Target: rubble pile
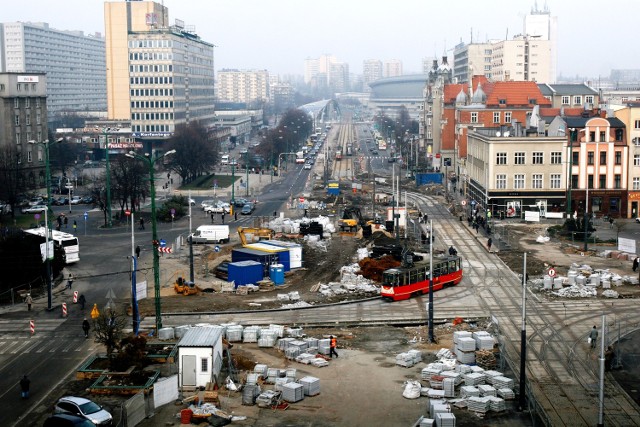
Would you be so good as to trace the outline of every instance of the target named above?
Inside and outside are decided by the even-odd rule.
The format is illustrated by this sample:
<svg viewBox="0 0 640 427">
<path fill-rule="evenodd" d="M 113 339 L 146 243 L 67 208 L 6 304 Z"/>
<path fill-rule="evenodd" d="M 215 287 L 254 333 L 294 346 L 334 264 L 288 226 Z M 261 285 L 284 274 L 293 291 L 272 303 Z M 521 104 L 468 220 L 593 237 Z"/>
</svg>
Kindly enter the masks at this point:
<svg viewBox="0 0 640 427">
<path fill-rule="evenodd" d="M 398 267 L 402 264 L 393 258 L 394 257 L 388 255 L 376 259 L 367 257 L 358 262 L 361 273 L 364 277 L 377 282 L 382 282 L 382 273 L 386 270 L 392 268 Z"/>
<path fill-rule="evenodd" d="M 352 264 L 347 266 L 343 266 L 340 271 L 341 273 L 341 278 L 340 282 L 330 282 L 326 284 L 320 284 L 316 289 L 324 296 L 330 297 L 332 296 L 350 293 L 363 294 L 380 294 L 380 287 L 358 273 L 361 268 L 356 264 Z"/>
</svg>

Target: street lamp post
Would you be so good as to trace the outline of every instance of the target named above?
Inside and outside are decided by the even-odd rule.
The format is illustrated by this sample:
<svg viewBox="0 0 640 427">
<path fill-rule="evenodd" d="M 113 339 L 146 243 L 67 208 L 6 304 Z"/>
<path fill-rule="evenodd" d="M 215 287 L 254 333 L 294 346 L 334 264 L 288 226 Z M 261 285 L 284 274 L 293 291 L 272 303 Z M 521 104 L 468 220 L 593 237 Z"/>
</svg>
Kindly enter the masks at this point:
<svg viewBox="0 0 640 427">
<path fill-rule="evenodd" d="M 109 150 L 108 143 L 108 133 L 112 128 L 104 128 L 103 133 L 105 140 L 105 155 L 106 177 L 106 205 L 107 219 L 106 226 L 110 228 L 112 227 L 111 197 L 110 172 Z"/>
<path fill-rule="evenodd" d="M 132 151 L 125 155 L 128 157 L 143 160 L 147 162 L 149 170 L 149 179 L 151 187 L 151 202 L 152 240 L 154 245 L 153 252 L 154 287 L 155 297 L 156 325 L 157 330 L 162 329 L 161 306 L 160 288 L 159 267 L 159 256 L 158 247 L 154 247 L 158 241 L 157 231 L 156 208 L 155 196 L 156 196 L 154 167 L 156 161 L 176 152 L 176 150 L 170 150 L 160 157 L 154 157 L 149 153 L 145 153 L 145 156 L 141 156 Z"/>
<path fill-rule="evenodd" d="M 246 197 L 249 197 L 249 168 L 248 170 L 249 164 L 249 155 L 248 150 L 246 154 L 245 152 L 245 158 L 246 178 L 246 183 L 245 181 L 246 189 Z"/>
<path fill-rule="evenodd" d="M 51 179 L 50 164 L 49 141 L 46 140 L 41 142 L 33 141 L 27 141 L 31 144 L 42 144 L 44 147 L 45 173 L 45 181 L 47 193 L 47 203 L 46 201 L 47 208 L 45 214 L 45 243 L 46 247 L 45 252 L 45 269 L 47 289 L 47 310 L 52 311 L 52 290 L 51 269 L 51 265 L 49 257 L 49 236 L 51 227 L 49 222 L 50 216 L 53 213 L 51 209 Z M 61 142 L 60 138 L 57 142 Z"/>
</svg>

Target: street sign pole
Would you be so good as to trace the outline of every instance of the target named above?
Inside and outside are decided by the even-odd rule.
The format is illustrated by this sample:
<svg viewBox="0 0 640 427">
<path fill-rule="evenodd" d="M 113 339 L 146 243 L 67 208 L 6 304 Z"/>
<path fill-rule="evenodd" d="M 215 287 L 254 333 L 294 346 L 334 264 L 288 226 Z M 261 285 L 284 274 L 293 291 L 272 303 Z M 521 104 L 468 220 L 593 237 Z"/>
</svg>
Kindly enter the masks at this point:
<svg viewBox="0 0 640 427">
<path fill-rule="evenodd" d="M 84 214 L 84 234 L 86 237 L 87 233 L 87 228 L 88 212 L 85 211 Z"/>
</svg>

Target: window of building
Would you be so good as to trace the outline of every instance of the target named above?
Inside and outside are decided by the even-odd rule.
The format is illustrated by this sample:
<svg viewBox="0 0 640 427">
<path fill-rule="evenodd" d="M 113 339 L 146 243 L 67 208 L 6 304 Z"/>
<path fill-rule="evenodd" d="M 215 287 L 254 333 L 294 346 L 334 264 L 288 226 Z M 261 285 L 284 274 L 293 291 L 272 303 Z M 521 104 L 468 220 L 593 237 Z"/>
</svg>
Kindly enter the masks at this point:
<svg viewBox="0 0 640 427">
<path fill-rule="evenodd" d="M 614 188 L 617 189 L 621 189 L 621 175 L 619 174 L 615 174 L 614 177 Z"/>
<path fill-rule="evenodd" d="M 632 188 L 634 190 L 640 190 L 640 177 L 633 177 Z"/>
<path fill-rule="evenodd" d="M 620 151 L 615 151 L 615 165 L 621 165 L 622 163 L 622 152 Z"/>
<path fill-rule="evenodd" d="M 533 152 L 532 157 L 532 163 L 535 164 L 540 165 L 544 163 L 544 153 L 542 152 Z"/>
<path fill-rule="evenodd" d="M 19 108 L 19 98 L 14 98 L 14 108 Z"/>
<path fill-rule="evenodd" d="M 561 174 L 551 174 L 550 177 L 550 187 L 553 189 L 560 189 L 561 187 Z"/>
<path fill-rule="evenodd" d="M 514 154 L 514 164 L 519 165 L 525 165 L 526 155 L 524 152 L 517 152 L 515 153 Z"/>
<path fill-rule="evenodd" d="M 562 162 L 562 152 L 551 152 L 551 164 L 561 164 Z"/>
<path fill-rule="evenodd" d="M 21 92 L 22 88 L 22 86 L 19 82 L 16 86 L 17 91 L 20 92 Z"/>
<path fill-rule="evenodd" d="M 623 130 L 621 129 L 615 129 L 615 141 L 619 142 L 623 141 Z"/>
<path fill-rule="evenodd" d="M 500 123 L 500 112 L 494 112 L 493 115 L 493 123 Z"/>
<path fill-rule="evenodd" d="M 506 189 L 506 187 L 507 179 L 506 174 L 497 174 L 496 177 L 496 189 Z"/>
<path fill-rule="evenodd" d="M 561 101 L 562 105 L 570 105 L 570 96 L 562 96 Z"/>
<path fill-rule="evenodd" d="M 594 97 L 592 95 L 589 95 L 585 96 L 585 102 L 588 104 L 593 104 L 594 102 Z"/>
<path fill-rule="evenodd" d="M 502 105 L 506 105 L 507 101 L 506 103 L 506 99 L 499 99 L 499 104 Z"/>
<path fill-rule="evenodd" d="M 511 121 L 512 113 L 510 112 L 505 112 L 505 123 L 511 123 Z"/>
<path fill-rule="evenodd" d="M 507 153 L 497 153 L 496 156 L 496 164 L 499 165 L 506 165 L 507 163 Z"/>
<path fill-rule="evenodd" d="M 594 176 L 592 175 L 588 175 L 587 180 L 589 189 L 593 189 L 594 187 Z"/>
<path fill-rule="evenodd" d="M 25 108 L 29 108 L 30 106 L 30 98 L 26 98 L 25 101 Z"/>
<path fill-rule="evenodd" d="M 207 358 L 201 358 L 201 372 L 208 372 L 209 370 L 209 359 Z"/>
<path fill-rule="evenodd" d="M 26 125 L 31 125 L 30 114 L 26 114 L 25 119 Z"/>
<path fill-rule="evenodd" d="M 525 187 L 525 175 L 523 174 L 517 174 L 515 175 L 514 176 L 514 189 L 524 189 Z"/>
<path fill-rule="evenodd" d="M 27 162 L 30 163 L 33 161 L 32 155 L 32 151 L 30 150 L 28 151 L 27 152 Z"/>
<path fill-rule="evenodd" d="M 587 141 L 591 142 L 594 142 L 595 140 L 595 135 L 596 135 L 595 131 L 591 131 L 590 133 L 589 131 L 589 140 Z"/>
<path fill-rule="evenodd" d="M 478 113 L 476 112 L 471 112 L 471 123 L 478 123 Z"/>
<path fill-rule="evenodd" d="M 595 153 L 593 151 L 589 151 L 587 155 L 587 164 L 589 165 L 593 165 L 594 163 L 594 157 Z"/>
<path fill-rule="evenodd" d="M 578 187 L 578 175 L 572 175 L 571 182 L 571 188 L 577 189 Z"/>
<path fill-rule="evenodd" d="M 16 113 L 15 116 L 14 122 L 16 126 L 20 126 L 20 118 L 19 114 Z"/>
<path fill-rule="evenodd" d="M 533 174 L 532 177 L 532 188 L 537 189 L 542 189 L 543 187 L 543 175 L 541 174 Z"/>
<path fill-rule="evenodd" d="M 640 120 L 635 120 L 634 123 L 634 129 L 640 129 Z"/>
<path fill-rule="evenodd" d="M 606 187 L 606 174 L 603 174 L 599 175 L 599 189 L 605 189 Z"/>
<path fill-rule="evenodd" d="M 606 165 L 607 161 L 607 155 L 606 151 L 600 151 L 600 165 Z"/>
<path fill-rule="evenodd" d="M 605 131 L 600 131 L 600 137 L 599 141 L 602 142 L 606 141 L 606 135 Z"/>
<path fill-rule="evenodd" d="M 580 96 L 574 96 L 573 99 L 573 104 L 576 105 L 581 105 L 582 103 L 582 97 Z"/>
<path fill-rule="evenodd" d="M 640 166 L 640 155 L 636 154 L 634 154 L 633 161 L 633 166 L 637 166 L 636 167 Z"/>
</svg>

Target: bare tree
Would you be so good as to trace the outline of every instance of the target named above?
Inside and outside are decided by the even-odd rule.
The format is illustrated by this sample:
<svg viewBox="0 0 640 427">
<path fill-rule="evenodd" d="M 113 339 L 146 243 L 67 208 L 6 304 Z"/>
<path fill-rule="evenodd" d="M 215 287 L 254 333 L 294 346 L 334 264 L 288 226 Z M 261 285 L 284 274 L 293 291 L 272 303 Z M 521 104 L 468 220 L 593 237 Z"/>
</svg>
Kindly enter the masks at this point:
<svg viewBox="0 0 640 427">
<path fill-rule="evenodd" d="M 137 201 L 144 200 L 149 194 L 150 188 L 148 178 L 147 166 L 143 162 L 124 156 L 117 156 L 111 164 L 111 172 L 112 198 L 119 201 L 121 214 L 124 214 L 124 210 L 129 208 L 135 212 L 137 205 Z"/>
<path fill-rule="evenodd" d="M 167 150 L 176 150 L 175 154 L 167 159 L 170 169 L 174 171 L 182 178 L 183 182 L 189 182 L 206 173 L 214 167 L 217 161 L 218 149 L 218 144 L 209 138 L 207 129 L 198 122 L 192 122 L 187 125 L 182 125 L 177 128 L 175 134 L 167 143 Z"/>
<path fill-rule="evenodd" d="M 127 317 L 123 314 L 118 314 L 114 311 L 110 310 L 105 310 L 97 318 L 93 319 L 93 330 L 95 337 L 95 341 L 105 346 L 107 355 L 111 358 L 113 351 L 117 349 L 120 342 L 123 336 L 123 331 L 127 323 Z"/>
</svg>

